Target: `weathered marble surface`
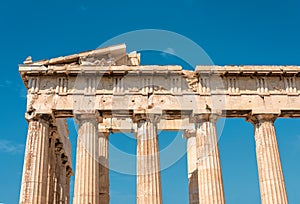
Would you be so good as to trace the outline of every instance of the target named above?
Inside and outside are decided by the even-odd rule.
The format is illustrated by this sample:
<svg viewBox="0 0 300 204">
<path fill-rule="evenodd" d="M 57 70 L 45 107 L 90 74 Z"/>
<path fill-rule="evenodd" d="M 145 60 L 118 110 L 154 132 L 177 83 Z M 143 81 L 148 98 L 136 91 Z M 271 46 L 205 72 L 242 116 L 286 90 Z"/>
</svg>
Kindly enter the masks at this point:
<svg viewBox="0 0 300 204">
<path fill-rule="evenodd" d="M 258 169 L 259 179 L 261 198 L 262 204 L 287 204 L 288 202 L 285 184 L 283 174 L 280 158 L 278 146 L 274 124 L 276 117 L 275 115 L 255 115 L 248 119 L 248 120 L 253 123 L 255 131 L 256 153 Z"/>
<path fill-rule="evenodd" d="M 155 118 L 148 117 L 144 117 L 137 120 L 137 130 L 136 134 L 137 142 L 137 204 L 162 204 L 162 196 L 161 181 L 160 170 L 159 151 L 157 129 L 157 122 Z"/>
<path fill-rule="evenodd" d="M 216 203 L 221 204 L 225 203 L 215 123 L 216 117 L 229 117 L 246 118 L 254 124 L 255 129 L 256 149 L 262 204 L 288 203 L 274 126 L 274 117 L 300 117 L 300 66 L 197 66 L 194 71 L 185 70 L 179 66 L 140 65 L 140 54 L 135 52 L 127 54 L 125 44 L 113 46 L 47 60 L 33 61 L 30 56 L 19 67 L 19 72 L 28 91 L 27 98 L 26 118 L 29 123 L 20 199 L 20 203 L 70 203 L 70 178 L 73 174 L 71 148 L 65 118 L 76 116 L 79 122 L 74 203 L 109 203 L 108 138 L 110 132 L 135 132 L 137 141 L 137 204 L 162 204 L 159 152 L 157 136 L 157 130 L 169 130 L 173 131 L 184 130 L 187 140 L 189 191 L 190 203 Z M 91 119 L 91 113 L 97 118 Z"/>
</svg>

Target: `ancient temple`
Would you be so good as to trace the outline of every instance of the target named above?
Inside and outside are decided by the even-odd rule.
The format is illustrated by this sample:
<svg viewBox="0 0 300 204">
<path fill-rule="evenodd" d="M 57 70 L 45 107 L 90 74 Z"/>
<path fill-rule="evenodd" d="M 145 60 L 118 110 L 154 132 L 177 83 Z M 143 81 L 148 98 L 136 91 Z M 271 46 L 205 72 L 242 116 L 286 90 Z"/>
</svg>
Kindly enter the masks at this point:
<svg viewBox="0 0 300 204">
<path fill-rule="evenodd" d="M 184 131 L 184 136 L 187 140 L 187 146 L 189 189 L 189 203 L 194 204 L 225 204 L 221 167 L 216 128 L 217 118 L 243 118 L 252 123 L 255 131 L 256 151 L 261 198 L 262 204 L 288 203 L 274 123 L 277 118 L 300 117 L 300 100 L 299 96 L 300 82 L 300 66 L 196 66 L 194 71 L 186 70 L 179 66 L 140 65 L 140 54 L 136 52 L 126 53 L 126 46 L 122 44 L 77 54 L 45 60 L 33 61 L 30 56 L 19 67 L 19 72 L 28 91 L 27 98 L 27 107 L 25 116 L 28 122 L 28 130 L 20 199 L 20 204 L 68 203 L 73 199 L 73 204 L 108 204 L 110 199 L 109 192 L 109 178 L 108 145 L 110 132 L 132 132 L 137 140 L 137 168 L 137 204 L 162 204 L 162 191 L 160 173 L 160 162 L 157 132 L 161 130 Z M 78 140 L 76 150 L 76 167 L 74 197 L 70 198 L 70 177 L 73 176 L 71 149 L 66 118 L 74 118 L 78 124 Z"/>
</svg>

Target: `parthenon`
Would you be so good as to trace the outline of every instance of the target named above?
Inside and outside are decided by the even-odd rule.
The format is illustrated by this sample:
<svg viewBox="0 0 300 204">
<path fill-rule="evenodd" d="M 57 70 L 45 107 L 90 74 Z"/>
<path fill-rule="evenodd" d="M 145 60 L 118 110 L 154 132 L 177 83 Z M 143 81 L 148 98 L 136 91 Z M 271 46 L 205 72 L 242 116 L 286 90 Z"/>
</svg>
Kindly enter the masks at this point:
<svg viewBox="0 0 300 204">
<path fill-rule="evenodd" d="M 162 192 L 160 170 L 160 159 L 157 132 L 161 130 L 182 131 L 187 143 L 189 204 L 225 204 L 222 174 L 216 127 L 217 118 L 243 118 L 253 124 L 255 135 L 258 176 L 262 204 L 287 204 L 288 201 L 274 124 L 275 118 L 300 118 L 300 66 L 230 66 L 200 65 L 193 70 L 185 70 L 180 66 L 140 65 L 140 54 L 136 52 L 126 53 L 126 46 L 121 44 L 67 56 L 33 62 L 30 56 L 19 67 L 19 72 L 28 91 L 25 117 L 28 122 L 28 130 L 20 199 L 20 204 L 67 203 L 72 199 L 74 204 L 108 204 L 110 200 L 109 164 L 108 146 L 110 132 L 123 132 L 134 133 L 137 143 L 136 159 L 137 191 L 136 204 L 162 204 Z M 74 196 L 70 199 L 70 178 L 75 171 L 72 167 L 72 152 L 66 118 L 74 118 L 78 124 L 78 140 L 76 150 L 76 167 L 74 191 Z"/>
</svg>

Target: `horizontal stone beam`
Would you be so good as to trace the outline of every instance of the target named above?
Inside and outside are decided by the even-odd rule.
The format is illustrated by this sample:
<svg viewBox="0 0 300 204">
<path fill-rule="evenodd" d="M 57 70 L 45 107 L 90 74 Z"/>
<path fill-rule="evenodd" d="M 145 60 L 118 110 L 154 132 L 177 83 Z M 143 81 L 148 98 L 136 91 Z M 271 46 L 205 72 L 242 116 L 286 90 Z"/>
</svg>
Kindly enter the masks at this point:
<svg viewBox="0 0 300 204">
<path fill-rule="evenodd" d="M 182 71 L 182 67 L 180 66 L 169 65 L 169 66 L 148 65 L 138 66 L 111 66 L 89 65 L 72 65 L 68 64 L 56 65 L 43 65 L 35 64 L 31 65 L 25 64 L 21 64 L 19 67 L 19 72 L 23 75 L 31 75 L 41 74 L 46 75 L 61 74 L 74 75 L 72 74 L 91 73 L 107 74 L 122 73 L 139 73 L 137 74 L 146 73 L 164 73 L 167 71 L 171 72 Z M 254 66 L 250 65 L 240 66 L 217 66 L 213 65 L 211 66 L 197 66 L 194 72 L 200 74 L 234 75 L 244 76 L 253 75 L 263 75 L 267 76 L 274 75 L 299 74 L 300 70 L 300 66 Z"/>
<path fill-rule="evenodd" d="M 122 118 L 124 119 L 116 118 L 104 118 L 102 123 L 100 124 L 99 125 L 99 131 L 104 132 L 110 132 L 108 131 L 115 132 L 135 132 L 137 127 L 136 128 L 136 123 L 132 122 L 132 119 L 128 118 Z M 183 119 L 179 119 L 169 120 L 161 119 L 157 125 L 158 130 L 174 131 L 187 130 L 193 130 L 194 128 L 194 124 L 190 122 L 189 118 L 185 118 Z"/>
<path fill-rule="evenodd" d="M 98 110 L 106 113 L 109 115 L 117 115 L 131 116 L 135 110 L 140 110 L 159 109 L 169 119 L 190 115 L 192 113 L 196 114 L 215 113 L 223 116 L 224 117 L 245 117 L 251 112 L 256 114 L 271 113 L 279 115 L 281 117 L 299 117 L 300 109 L 299 96 L 277 95 L 270 96 L 250 95 L 230 96 L 228 95 L 210 96 L 188 95 L 178 96 L 163 95 L 153 96 L 151 101 L 147 96 L 136 95 L 114 96 L 108 95 L 104 96 L 99 95 L 91 97 L 74 97 L 70 95 L 66 96 L 52 95 L 38 95 L 40 96 L 28 95 L 28 111 L 34 110 L 38 113 L 46 114 L 54 113 L 56 117 L 73 117 L 73 111 Z"/>
<path fill-rule="evenodd" d="M 66 65 L 45 66 L 36 65 L 20 65 L 20 72 L 28 90 L 27 101 L 27 112 L 48 113 L 54 113 L 56 117 L 72 117 L 73 113 L 77 111 L 96 110 L 113 115 L 121 114 L 130 116 L 137 111 L 159 110 L 169 119 L 175 119 L 183 115 L 212 113 L 227 117 L 246 117 L 249 113 L 258 114 L 270 113 L 285 117 L 299 117 L 300 107 L 300 66 L 197 66 L 195 71 L 182 70 L 180 66 L 126 66 Z"/>
</svg>

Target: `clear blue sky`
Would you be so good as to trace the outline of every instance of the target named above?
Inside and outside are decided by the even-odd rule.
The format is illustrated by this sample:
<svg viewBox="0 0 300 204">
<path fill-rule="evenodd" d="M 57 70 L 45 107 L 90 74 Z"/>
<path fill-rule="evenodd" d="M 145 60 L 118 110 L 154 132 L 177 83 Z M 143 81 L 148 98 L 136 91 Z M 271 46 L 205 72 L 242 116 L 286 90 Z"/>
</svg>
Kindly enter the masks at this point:
<svg viewBox="0 0 300 204">
<path fill-rule="evenodd" d="M 300 31 L 300 1 L 296 0 L 279 1 L 275 0 L 254 0 L 250 1 L 230 0 L 225 1 L 219 0 L 203 1 L 197 0 L 175 1 L 166 0 L 162 1 L 155 0 L 151 1 L 128 1 L 48 0 L 40 0 L 16 1 L 1 1 L 0 12 L 0 59 L 1 63 L 0 88 L 2 96 L 0 103 L 2 109 L 0 145 L 0 203 L 11 204 L 18 203 L 27 126 L 24 116 L 26 102 L 25 98 L 26 92 L 18 72 L 18 66 L 29 54 L 35 59 L 41 59 L 70 54 L 95 48 L 103 42 L 115 36 L 132 30 L 149 28 L 169 30 L 184 35 L 200 45 L 217 65 L 234 64 L 246 64 L 299 65 Z M 242 119 L 231 119 L 226 122 L 219 142 L 224 182 L 226 200 L 228 204 L 249 204 L 260 203 L 253 132 L 253 126 Z M 275 123 L 289 200 L 291 204 L 300 204 L 300 119 L 279 119 Z M 187 186 L 186 159 L 185 155 L 172 167 L 162 172 L 163 200 L 165 204 L 180 204 L 187 203 L 188 197 Z M 130 204 L 135 203 L 135 177 L 111 172 L 111 204 Z M 127 136 L 114 134 L 110 139 L 112 144 L 118 146 L 128 152 L 135 152 L 135 141 Z M 175 133 L 162 133 L 159 138 L 161 147 L 166 146 L 174 137 Z M 167 63 L 157 56 L 150 58 L 145 56 L 145 62 Z M 71 133 L 70 137 L 74 146 L 76 138 L 73 122 L 69 121 Z"/>
</svg>

